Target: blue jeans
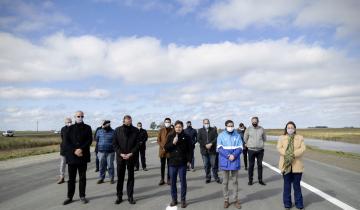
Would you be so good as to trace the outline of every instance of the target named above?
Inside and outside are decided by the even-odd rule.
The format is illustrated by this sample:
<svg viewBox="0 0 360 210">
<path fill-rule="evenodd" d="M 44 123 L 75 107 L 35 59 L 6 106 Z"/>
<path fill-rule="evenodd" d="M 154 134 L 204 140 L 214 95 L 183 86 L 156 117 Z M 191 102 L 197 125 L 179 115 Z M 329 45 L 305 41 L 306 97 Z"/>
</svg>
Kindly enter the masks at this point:
<svg viewBox="0 0 360 210">
<path fill-rule="evenodd" d="M 210 169 L 212 169 L 213 176 L 215 180 L 219 179 L 218 174 L 218 168 L 215 163 L 216 163 L 216 154 L 205 154 L 207 155 L 202 155 L 203 162 L 206 175 L 206 180 L 211 180 L 211 176 Z"/>
<path fill-rule="evenodd" d="M 291 194 L 291 185 L 293 185 L 294 193 L 295 206 L 300 209 L 303 208 L 304 208 L 302 195 L 300 183 L 302 175 L 302 173 L 288 173 L 287 175 L 283 175 L 284 183 L 283 199 L 284 207 L 286 208 L 290 208 L 292 207 Z"/>
<path fill-rule="evenodd" d="M 177 176 L 179 173 L 179 176 L 181 184 L 181 201 L 185 201 L 186 199 L 187 188 L 186 173 L 186 165 L 181 165 L 183 166 L 170 166 L 169 169 L 171 184 L 171 196 L 173 201 L 177 201 L 177 184 L 176 186 L 177 180 Z"/>
<path fill-rule="evenodd" d="M 106 168 L 107 169 L 108 167 L 108 171 L 110 179 L 114 179 L 114 161 L 115 153 L 113 152 L 110 153 L 106 152 L 98 152 L 99 166 L 100 173 L 99 174 L 99 178 L 101 179 L 105 179 Z"/>
</svg>

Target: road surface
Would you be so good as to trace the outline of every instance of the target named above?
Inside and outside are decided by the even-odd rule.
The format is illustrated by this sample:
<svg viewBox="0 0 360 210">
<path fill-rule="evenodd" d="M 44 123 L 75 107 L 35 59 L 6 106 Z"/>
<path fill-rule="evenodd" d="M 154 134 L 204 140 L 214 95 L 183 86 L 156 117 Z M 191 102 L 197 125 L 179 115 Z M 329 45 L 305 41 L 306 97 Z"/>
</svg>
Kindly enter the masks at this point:
<svg viewBox="0 0 360 210">
<path fill-rule="evenodd" d="M 32 157 L 0 162 L 0 210 L 39 210 L 78 209 L 95 210 L 106 209 L 161 210 L 166 208 L 171 200 L 169 186 L 158 186 L 160 170 L 160 163 L 157 157 L 158 147 L 154 140 L 148 140 L 147 159 L 149 171 L 140 171 L 135 173 L 135 182 L 134 197 L 137 202 L 136 205 L 131 205 L 126 202 L 115 206 L 116 184 L 112 186 L 107 178 L 105 183 L 100 185 L 96 184 L 98 174 L 94 172 L 94 156 L 88 167 L 86 193 L 90 203 L 84 204 L 79 202 L 77 185 L 75 197 L 75 202 L 66 206 L 61 205 L 66 196 L 67 184 L 56 185 L 59 161 L 57 154 L 53 154 L 36 157 Z M 304 160 L 305 170 L 303 181 L 310 186 L 311 191 L 303 186 L 303 195 L 306 210 L 360 209 L 360 174 L 310 160 Z M 255 182 L 253 186 L 247 186 L 247 172 L 242 169 L 239 176 L 240 198 L 242 205 L 242 209 L 282 209 L 282 177 L 275 171 L 265 166 L 263 172 L 266 186 L 262 186 Z M 187 201 L 189 205 L 186 209 L 207 210 L 214 210 L 223 209 L 222 185 L 212 182 L 206 185 L 198 146 L 196 152 L 196 171 L 187 173 L 188 187 Z M 278 155 L 274 146 L 268 145 L 265 152 L 264 164 L 277 167 Z M 228 209 L 235 209 L 234 203 Z M 126 191 L 124 191 L 124 199 L 126 199 Z M 254 179 L 257 175 L 255 169 Z"/>
</svg>

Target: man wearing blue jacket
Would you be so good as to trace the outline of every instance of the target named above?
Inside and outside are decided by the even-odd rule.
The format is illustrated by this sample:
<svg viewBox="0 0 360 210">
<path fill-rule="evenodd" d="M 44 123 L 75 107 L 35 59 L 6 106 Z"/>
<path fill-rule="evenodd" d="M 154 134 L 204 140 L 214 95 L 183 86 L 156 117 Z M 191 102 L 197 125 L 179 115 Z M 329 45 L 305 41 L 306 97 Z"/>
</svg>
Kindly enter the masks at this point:
<svg viewBox="0 0 360 210">
<path fill-rule="evenodd" d="M 228 120 L 225 122 L 226 130 L 221 133 L 220 134 L 217 139 L 217 149 L 219 153 L 219 167 L 223 172 L 223 184 L 224 204 L 224 208 L 228 208 L 230 204 L 229 201 L 229 191 L 228 186 L 230 173 L 233 181 L 233 187 L 234 197 L 236 201 L 236 208 L 240 209 L 241 205 L 238 196 L 238 173 L 240 169 L 240 155 L 242 151 L 243 147 L 243 142 L 242 138 L 239 133 L 234 130 L 234 123 L 232 120 Z"/>
</svg>

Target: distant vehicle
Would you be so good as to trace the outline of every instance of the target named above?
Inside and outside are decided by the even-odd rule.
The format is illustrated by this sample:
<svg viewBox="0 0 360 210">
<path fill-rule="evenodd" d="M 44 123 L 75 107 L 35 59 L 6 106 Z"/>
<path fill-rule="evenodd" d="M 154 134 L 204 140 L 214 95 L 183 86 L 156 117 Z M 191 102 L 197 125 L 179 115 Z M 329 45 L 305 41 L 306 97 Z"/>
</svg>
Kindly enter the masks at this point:
<svg viewBox="0 0 360 210">
<path fill-rule="evenodd" d="M 14 131 L 10 130 L 6 130 L 8 131 L 5 131 L 1 134 L 4 136 L 9 137 L 13 137 L 14 135 Z"/>
<path fill-rule="evenodd" d="M 54 134 L 60 134 L 60 131 L 56 130 L 55 129 Z"/>
</svg>

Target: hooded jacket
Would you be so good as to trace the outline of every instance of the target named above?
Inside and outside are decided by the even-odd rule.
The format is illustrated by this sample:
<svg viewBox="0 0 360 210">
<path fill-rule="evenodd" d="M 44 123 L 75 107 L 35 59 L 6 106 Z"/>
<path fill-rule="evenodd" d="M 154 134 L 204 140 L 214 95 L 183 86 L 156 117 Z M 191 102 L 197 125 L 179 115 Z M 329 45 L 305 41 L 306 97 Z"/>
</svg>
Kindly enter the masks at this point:
<svg viewBox="0 0 360 210">
<path fill-rule="evenodd" d="M 178 141 L 176 145 L 173 144 L 173 141 L 176 135 L 175 131 L 169 135 L 168 136 L 167 141 L 164 147 L 166 152 L 168 152 L 169 156 L 169 165 L 172 166 L 178 166 L 185 165 L 192 160 L 192 146 L 191 141 L 189 136 L 182 131 L 178 136 Z"/>
<path fill-rule="evenodd" d="M 219 166 L 221 170 L 239 170 L 241 166 L 240 155 L 242 151 L 243 147 L 243 141 L 240 135 L 235 129 L 232 133 L 227 132 L 229 131 L 224 131 L 218 136 L 217 141 L 217 149 L 219 153 Z M 230 161 L 229 158 L 230 155 L 232 155 L 236 158 L 232 161 Z"/>
</svg>

